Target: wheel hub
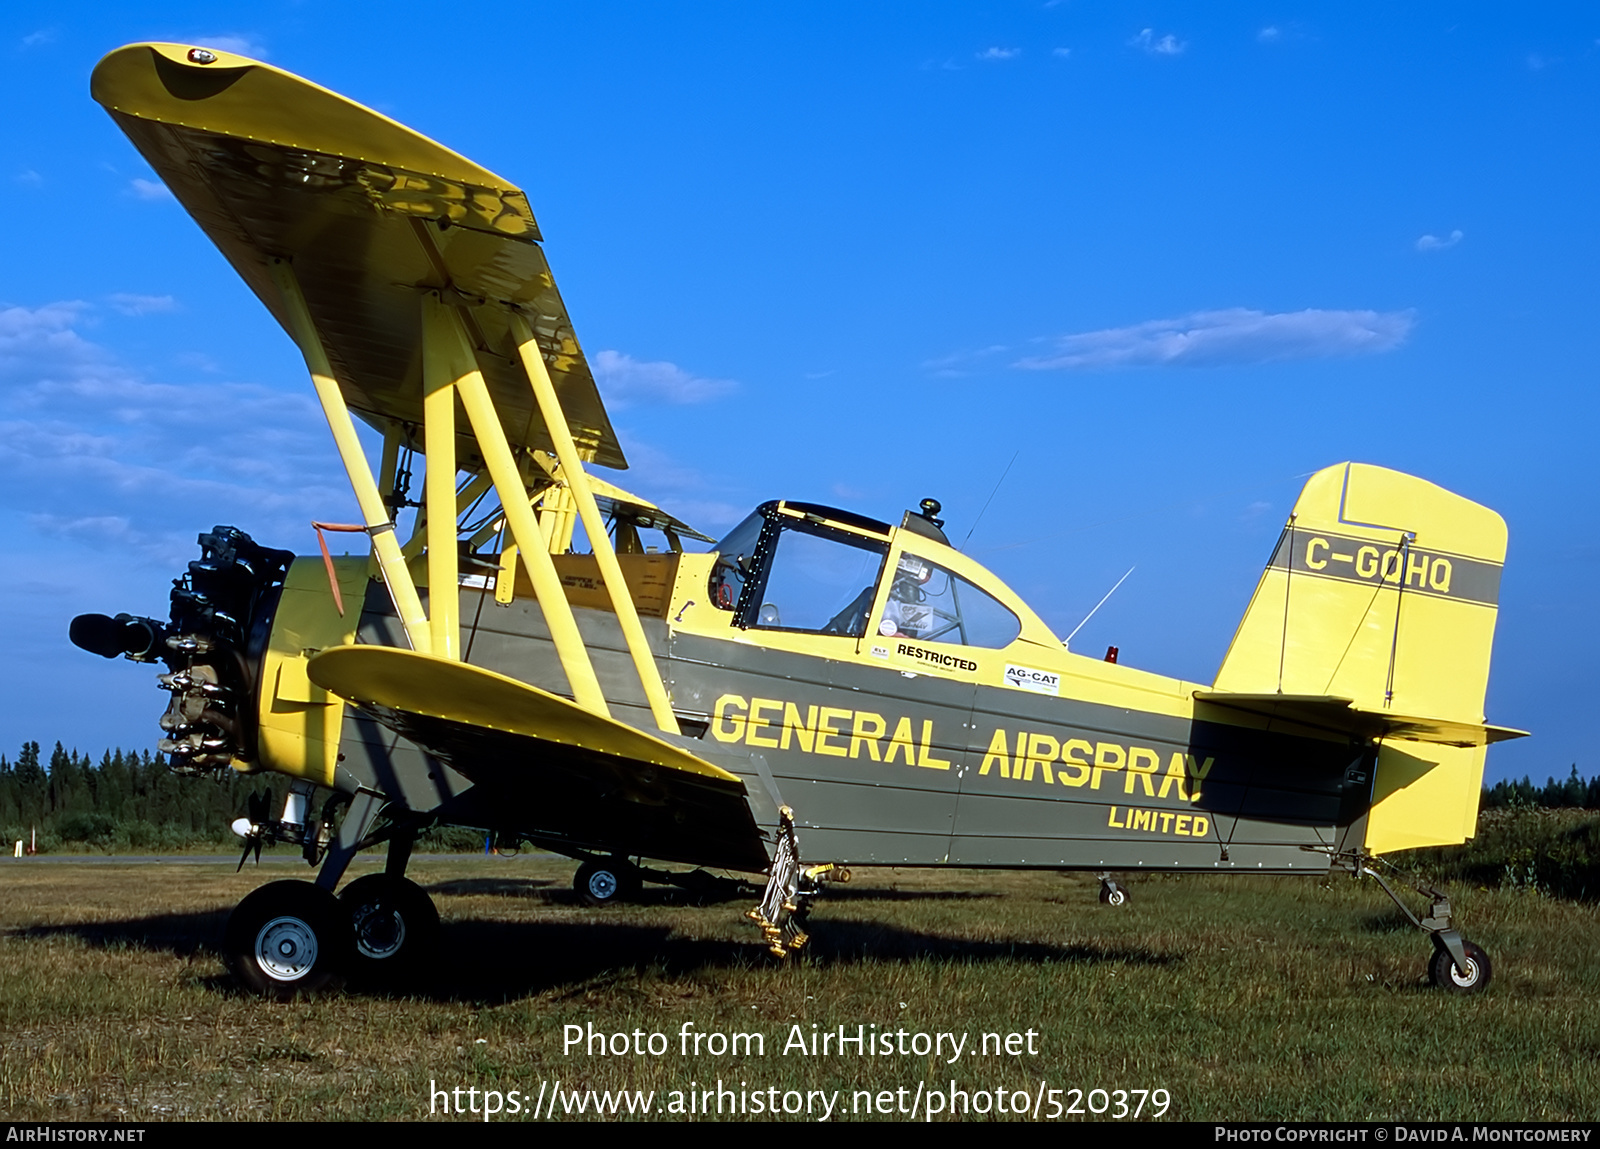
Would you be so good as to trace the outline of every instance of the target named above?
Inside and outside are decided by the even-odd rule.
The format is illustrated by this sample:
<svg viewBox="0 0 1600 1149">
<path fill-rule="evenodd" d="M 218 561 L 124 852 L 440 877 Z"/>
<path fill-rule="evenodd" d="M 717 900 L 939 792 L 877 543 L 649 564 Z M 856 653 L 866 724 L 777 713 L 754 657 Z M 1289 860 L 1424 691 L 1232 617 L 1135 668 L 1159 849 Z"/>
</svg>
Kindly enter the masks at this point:
<svg viewBox="0 0 1600 1149">
<path fill-rule="evenodd" d="M 1456 985 L 1465 988 L 1473 986 L 1478 981 L 1479 971 L 1476 963 L 1469 957 L 1464 971 L 1451 962 L 1449 970 L 1449 976 Z"/>
<path fill-rule="evenodd" d="M 602 900 L 608 900 L 614 897 L 618 892 L 620 883 L 616 875 L 608 870 L 601 869 L 592 874 L 588 881 L 588 890 L 593 897 Z"/>
<path fill-rule="evenodd" d="M 303 919 L 283 916 L 268 921 L 257 934 L 255 949 L 256 962 L 267 975 L 277 981 L 290 982 L 304 978 L 316 964 L 318 949 L 316 933 Z"/>
<path fill-rule="evenodd" d="M 370 904 L 359 909 L 353 916 L 357 948 L 362 956 L 370 959 L 381 960 L 391 957 L 403 948 L 406 932 L 403 916 L 379 904 Z"/>
</svg>

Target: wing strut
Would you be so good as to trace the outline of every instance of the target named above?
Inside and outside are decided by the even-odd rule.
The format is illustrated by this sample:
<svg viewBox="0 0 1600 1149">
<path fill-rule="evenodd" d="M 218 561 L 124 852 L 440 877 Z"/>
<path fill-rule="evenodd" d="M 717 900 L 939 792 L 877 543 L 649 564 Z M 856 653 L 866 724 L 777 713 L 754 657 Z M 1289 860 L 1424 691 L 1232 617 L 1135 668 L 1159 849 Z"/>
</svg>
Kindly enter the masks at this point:
<svg viewBox="0 0 1600 1149">
<path fill-rule="evenodd" d="M 526 488 L 457 311 L 442 301 L 437 291 L 423 297 L 422 312 L 426 383 L 430 398 L 440 392 L 439 411 L 449 413 L 442 432 L 434 430 L 435 408 L 427 408 L 427 445 L 431 453 L 435 434 L 454 443 L 454 396 L 460 399 L 522 558 L 577 704 L 592 713 L 609 718 L 610 712 L 548 550 L 547 542 L 529 503 Z M 428 469 L 430 601 L 436 604 L 445 596 L 458 597 L 456 499 L 452 450 L 449 463 L 439 464 L 430 456 Z M 433 479 L 436 470 L 446 478 L 439 484 L 440 498 L 435 505 Z M 437 522 L 441 541 L 432 537 Z M 433 605 L 436 618 L 442 607 Z"/>
<path fill-rule="evenodd" d="M 432 645 L 427 619 L 397 539 L 392 522 L 355 431 L 350 414 L 292 268 L 284 259 L 272 258 L 268 266 L 285 304 L 291 333 L 304 358 L 316 392 L 359 505 L 372 548 L 412 648 L 419 653 L 431 653 Z"/>
<path fill-rule="evenodd" d="M 666 695 L 666 691 L 596 502 L 532 329 L 523 315 L 513 312 L 510 328 L 560 463 L 562 474 L 574 499 L 656 723 L 661 730 L 677 735 L 681 732 Z"/>
<path fill-rule="evenodd" d="M 429 322 L 428 312 L 438 306 L 430 300 L 424 303 L 423 359 L 426 543 L 429 594 L 429 622 L 434 654 L 454 661 L 460 658 L 457 483 L 455 411 L 455 381 L 461 370 L 449 353 L 457 349 L 432 336 L 437 326 Z"/>
</svg>

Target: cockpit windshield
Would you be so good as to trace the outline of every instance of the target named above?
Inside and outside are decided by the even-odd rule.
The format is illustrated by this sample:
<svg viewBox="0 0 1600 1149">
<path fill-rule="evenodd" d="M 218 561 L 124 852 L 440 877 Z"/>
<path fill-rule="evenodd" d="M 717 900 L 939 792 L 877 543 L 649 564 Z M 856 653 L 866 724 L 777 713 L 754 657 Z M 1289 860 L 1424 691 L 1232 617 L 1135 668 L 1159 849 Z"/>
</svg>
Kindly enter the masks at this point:
<svg viewBox="0 0 1600 1149">
<path fill-rule="evenodd" d="M 866 633 L 868 617 L 888 549 L 887 544 L 829 525 L 814 514 L 775 513 L 776 503 L 763 506 L 717 544 L 718 555 L 708 587 L 715 606 L 733 612 L 735 626 L 857 637 Z"/>
<path fill-rule="evenodd" d="M 714 546 L 718 556 L 711 579 L 710 591 L 714 605 L 725 610 L 734 610 L 737 606 L 749 573 L 753 570 L 758 543 L 766 520 L 759 509 L 747 517 Z"/>
</svg>

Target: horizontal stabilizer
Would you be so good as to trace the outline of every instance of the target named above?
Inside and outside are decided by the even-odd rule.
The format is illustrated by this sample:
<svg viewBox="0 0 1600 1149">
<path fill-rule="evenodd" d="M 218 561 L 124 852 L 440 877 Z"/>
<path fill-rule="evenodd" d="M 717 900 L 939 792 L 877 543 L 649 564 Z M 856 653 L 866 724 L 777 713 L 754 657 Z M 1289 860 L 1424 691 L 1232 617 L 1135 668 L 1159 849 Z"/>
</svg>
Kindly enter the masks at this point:
<svg viewBox="0 0 1600 1149">
<path fill-rule="evenodd" d="M 646 733 L 590 712 L 566 699 L 489 670 L 434 656 L 390 647 L 355 645 L 328 649 L 308 660 L 307 674 L 314 683 L 360 707 L 373 707 L 530 738 L 613 758 L 740 784 L 739 777 Z"/>
<path fill-rule="evenodd" d="M 1442 719 L 1370 711 L 1355 708 L 1351 699 L 1336 696 L 1238 693 L 1214 691 L 1197 691 L 1194 696 L 1199 701 L 1311 728 L 1372 738 L 1388 737 L 1458 747 L 1483 746 L 1510 739 L 1527 736 L 1527 732 L 1510 728 Z"/>
</svg>

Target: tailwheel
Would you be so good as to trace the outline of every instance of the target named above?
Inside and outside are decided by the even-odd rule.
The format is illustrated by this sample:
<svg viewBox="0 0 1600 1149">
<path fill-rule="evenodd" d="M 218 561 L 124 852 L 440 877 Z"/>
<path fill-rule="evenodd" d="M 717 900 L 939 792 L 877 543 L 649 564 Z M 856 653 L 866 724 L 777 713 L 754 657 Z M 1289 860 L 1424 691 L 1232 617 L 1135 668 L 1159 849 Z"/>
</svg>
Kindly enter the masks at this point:
<svg viewBox="0 0 1600 1149">
<path fill-rule="evenodd" d="M 1432 984 L 1449 992 L 1460 994 L 1470 994 L 1479 992 L 1486 988 L 1491 980 L 1492 970 L 1488 955 L 1481 947 L 1471 942 L 1462 940 L 1462 948 L 1467 963 L 1464 971 L 1443 946 L 1437 946 L 1430 962 L 1429 971 Z"/>
<path fill-rule="evenodd" d="M 580 899 L 590 906 L 599 907 L 618 904 L 637 895 L 643 883 L 636 866 L 624 859 L 614 857 L 606 860 L 590 860 L 581 865 L 574 876 L 573 885 Z"/>
<path fill-rule="evenodd" d="M 1456 994 L 1471 994 L 1480 992 L 1488 986 L 1493 974 L 1487 953 L 1477 944 L 1463 940 L 1454 926 L 1449 898 L 1443 892 L 1417 884 L 1415 888 L 1431 897 L 1430 910 L 1425 918 L 1419 918 L 1409 910 L 1382 876 L 1367 863 L 1367 856 L 1359 852 L 1343 857 L 1344 862 L 1356 876 L 1372 876 L 1412 923 L 1429 934 L 1435 948 L 1429 964 L 1429 975 L 1432 985 Z"/>
<path fill-rule="evenodd" d="M 1098 897 L 1100 903 L 1114 907 L 1121 907 L 1127 904 L 1129 900 L 1128 891 L 1122 887 L 1108 875 L 1101 874 L 1100 878 L 1101 884 Z"/>
<path fill-rule="evenodd" d="M 354 943 L 352 973 L 372 980 L 393 981 L 411 972 L 434 951 L 439 931 L 439 915 L 430 897 L 417 884 L 405 878 L 381 873 L 368 875 L 351 882 L 337 898 L 351 925 Z"/>
<path fill-rule="evenodd" d="M 225 928 L 224 958 L 237 979 L 252 993 L 277 1001 L 339 989 L 349 964 L 352 938 L 349 919 L 332 894 L 308 882 L 288 880 L 270 883 L 248 894 L 235 908 Z"/>
</svg>

